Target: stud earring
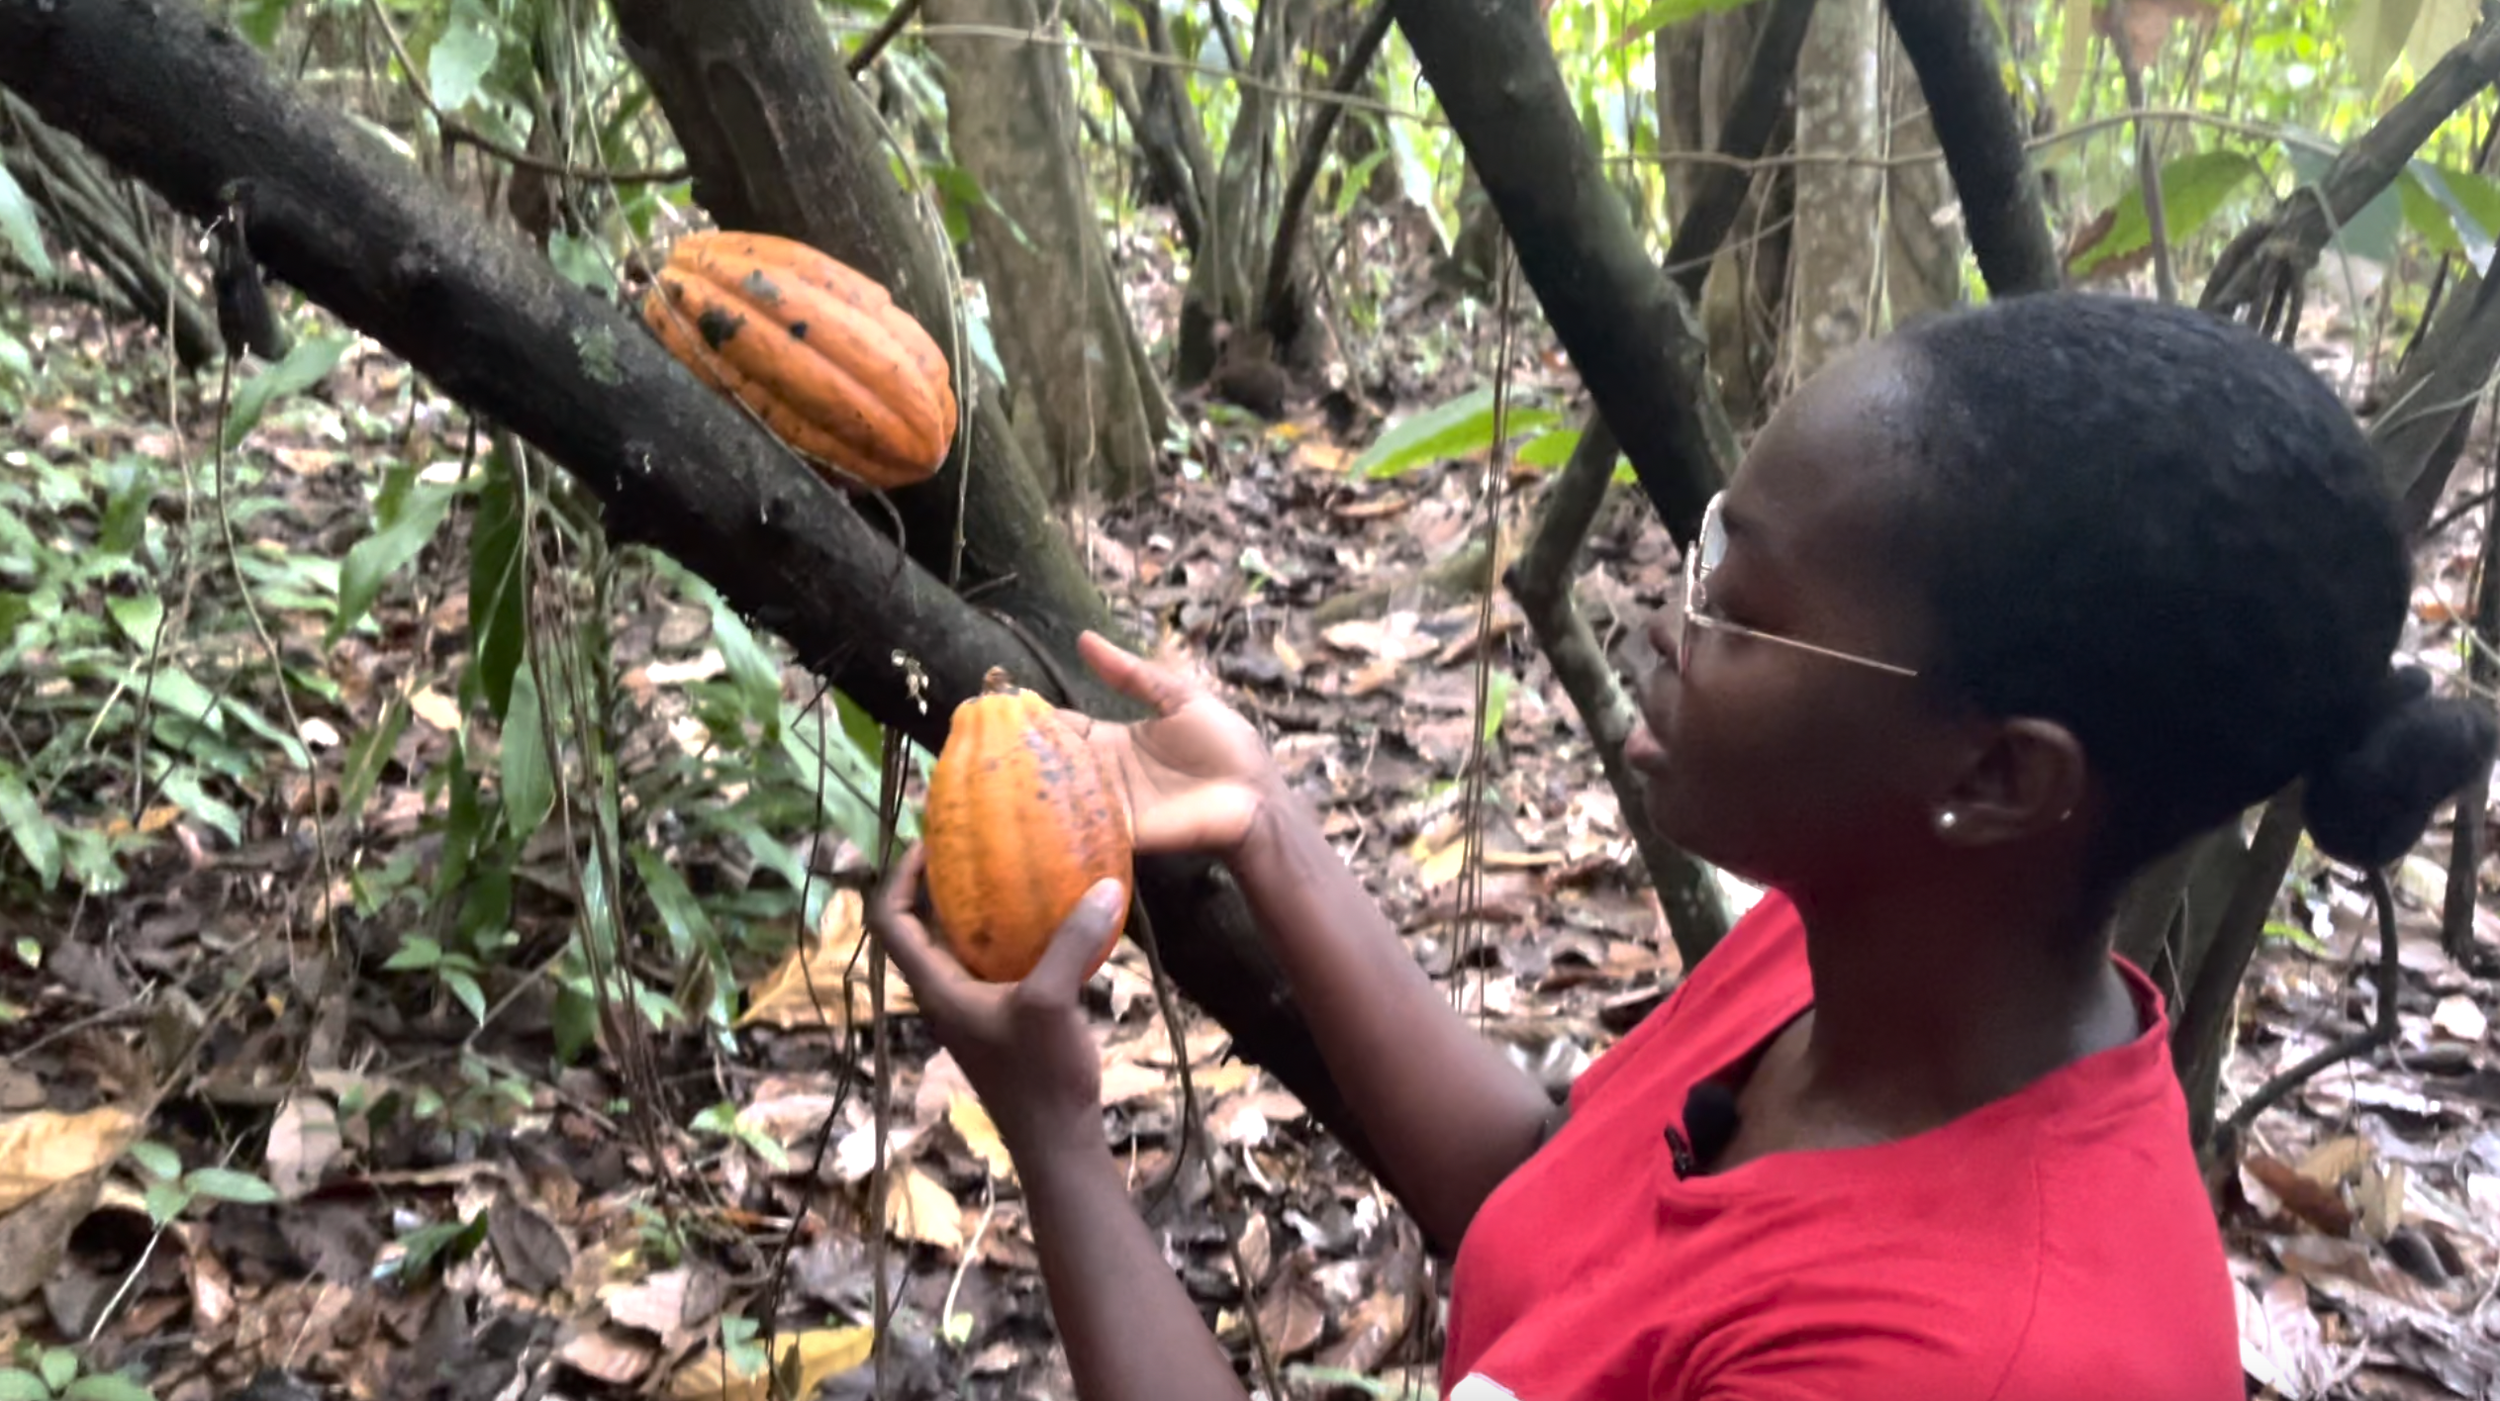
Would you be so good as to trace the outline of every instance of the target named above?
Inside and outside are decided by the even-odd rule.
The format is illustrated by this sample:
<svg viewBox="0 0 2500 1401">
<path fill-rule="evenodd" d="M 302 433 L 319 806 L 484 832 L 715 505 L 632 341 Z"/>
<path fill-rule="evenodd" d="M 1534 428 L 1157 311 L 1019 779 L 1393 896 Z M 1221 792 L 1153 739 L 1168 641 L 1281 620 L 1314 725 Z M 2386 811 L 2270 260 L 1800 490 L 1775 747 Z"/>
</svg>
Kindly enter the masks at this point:
<svg viewBox="0 0 2500 1401">
<path fill-rule="evenodd" d="M 1940 834 L 1949 834 L 1956 830 L 1960 818 L 1956 811 L 1948 809 L 1939 812 L 1934 819 L 1935 830 Z"/>
</svg>

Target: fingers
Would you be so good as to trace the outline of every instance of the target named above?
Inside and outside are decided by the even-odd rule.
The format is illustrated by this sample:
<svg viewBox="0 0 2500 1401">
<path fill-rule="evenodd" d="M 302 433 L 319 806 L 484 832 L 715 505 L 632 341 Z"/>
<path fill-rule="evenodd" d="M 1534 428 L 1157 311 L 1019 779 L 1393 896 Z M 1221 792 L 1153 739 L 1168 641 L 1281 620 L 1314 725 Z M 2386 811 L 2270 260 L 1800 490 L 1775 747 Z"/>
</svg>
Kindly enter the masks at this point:
<svg viewBox="0 0 2500 1401">
<path fill-rule="evenodd" d="M 1073 1004 L 1098 952 L 1129 895 L 1124 883 L 1107 877 L 1091 886 L 1065 921 L 1056 930 L 1040 961 L 1023 981 L 1022 991 L 1033 999 L 1049 1004 Z"/>
<path fill-rule="evenodd" d="M 1171 715 L 1199 694 L 1194 684 L 1179 674 L 1145 661 L 1091 630 L 1081 633 L 1076 644 L 1080 655 L 1110 685 L 1123 694 L 1152 706 L 1161 715 Z"/>
<path fill-rule="evenodd" d="M 912 905 L 926 861 L 925 848 L 916 842 L 901 855 L 887 879 L 867 904 L 864 921 L 915 990 L 949 985 L 969 977 L 952 956 L 939 947 L 912 909 Z"/>
</svg>

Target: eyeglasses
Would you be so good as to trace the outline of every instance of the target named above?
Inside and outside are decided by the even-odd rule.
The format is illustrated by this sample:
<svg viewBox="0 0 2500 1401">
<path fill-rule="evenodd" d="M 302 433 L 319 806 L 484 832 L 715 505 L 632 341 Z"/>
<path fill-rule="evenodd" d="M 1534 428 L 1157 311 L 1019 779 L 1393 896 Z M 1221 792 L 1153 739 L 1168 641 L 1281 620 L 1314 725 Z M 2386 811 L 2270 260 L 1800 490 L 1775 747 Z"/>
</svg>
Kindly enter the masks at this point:
<svg viewBox="0 0 2500 1401">
<path fill-rule="evenodd" d="M 1687 667 L 1696 627 L 1706 627 L 1780 644 L 1840 661 L 1853 663 L 1902 677 L 1915 678 L 1918 673 L 1907 668 L 1736 624 L 1706 612 L 1705 586 L 1710 573 L 1722 561 L 1728 543 L 1722 516 L 1723 492 L 1714 495 L 1707 504 L 1698 537 L 1685 553 L 1684 574 L 1683 628 L 1678 640 L 1678 671 Z"/>
</svg>

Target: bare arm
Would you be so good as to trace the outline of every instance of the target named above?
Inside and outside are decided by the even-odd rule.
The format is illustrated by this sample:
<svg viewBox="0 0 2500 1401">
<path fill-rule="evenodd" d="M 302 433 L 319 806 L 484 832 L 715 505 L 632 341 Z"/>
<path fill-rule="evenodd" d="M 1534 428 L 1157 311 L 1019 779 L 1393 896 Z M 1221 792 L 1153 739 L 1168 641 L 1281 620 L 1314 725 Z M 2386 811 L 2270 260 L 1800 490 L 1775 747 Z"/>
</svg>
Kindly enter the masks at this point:
<svg viewBox="0 0 2500 1401">
<path fill-rule="evenodd" d="M 1044 1139 L 1012 1145 L 1053 1315 L 1066 1350 L 1078 1395 L 1091 1401 L 1241 1401 L 1245 1394 L 1229 1362 L 1134 1207 L 1095 1117 Z"/>
<path fill-rule="evenodd" d="M 1280 963 L 1339 1087 L 1389 1169 L 1410 1213 L 1434 1243 L 1453 1251 L 1485 1197 L 1538 1147 L 1565 1115 L 1539 1084 L 1472 1028 L 1415 962 L 1378 905 L 1331 848 L 1304 803 L 1278 786 L 1270 790 L 1242 843 L 1228 855 L 1229 864 Z"/>
</svg>

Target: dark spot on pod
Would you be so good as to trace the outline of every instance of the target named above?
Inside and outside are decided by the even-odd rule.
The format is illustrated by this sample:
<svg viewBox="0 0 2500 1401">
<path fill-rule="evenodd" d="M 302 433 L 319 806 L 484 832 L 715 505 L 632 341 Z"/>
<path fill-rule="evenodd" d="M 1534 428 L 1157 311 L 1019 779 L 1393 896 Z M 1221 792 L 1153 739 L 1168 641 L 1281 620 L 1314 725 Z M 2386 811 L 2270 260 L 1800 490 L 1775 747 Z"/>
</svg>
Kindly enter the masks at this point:
<svg viewBox="0 0 2500 1401">
<path fill-rule="evenodd" d="M 809 329 L 809 323 L 802 319 L 791 323 L 788 327 L 788 333 L 794 341 L 804 342 L 807 338 Z"/>
<path fill-rule="evenodd" d="M 697 328 L 709 348 L 716 351 L 733 339 L 743 327 L 745 317 L 716 308 L 703 310 L 696 320 Z"/>
</svg>

